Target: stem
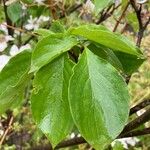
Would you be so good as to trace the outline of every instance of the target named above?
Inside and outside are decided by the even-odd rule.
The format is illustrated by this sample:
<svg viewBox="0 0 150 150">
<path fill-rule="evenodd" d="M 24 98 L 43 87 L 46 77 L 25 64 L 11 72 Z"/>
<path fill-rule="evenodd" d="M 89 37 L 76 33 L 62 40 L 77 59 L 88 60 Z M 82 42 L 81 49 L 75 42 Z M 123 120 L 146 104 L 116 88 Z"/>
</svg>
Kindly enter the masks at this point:
<svg viewBox="0 0 150 150">
<path fill-rule="evenodd" d="M 150 134 L 150 128 L 146 128 L 142 130 L 137 130 L 129 132 L 119 136 L 119 138 L 132 137 L 138 136 L 142 136 L 145 135 Z"/>
<path fill-rule="evenodd" d="M 150 99 L 146 100 L 145 100 L 140 103 L 139 104 L 135 106 L 130 109 L 130 115 L 131 115 L 144 108 L 149 105 L 150 105 Z"/>
<path fill-rule="evenodd" d="M 8 27 L 9 26 L 12 26 L 12 22 L 9 18 L 7 12 L 7 6 L 5 4 L 5 0 L 2 0 L 3 3 L 5 16 L 6 22 L 8 26 L 7 26 L 8 34 L 12 36 L 13 36 L 14 32 L 14 30 L 13 29 Z"/>
<path fill-rule="evenodd" d="M 0 141 L 0 145 L 2 145 L 7 135 L 11 128 L 14 118 L 12 115 L 9 121 L 9 123 L 7 128 L 2 136 L 2 137 Z"/>
<path fill-rule="evenodd" d="M 142 41 L 142 40 L 144 33 L 144 32 L 146 28 L 150 22 L 150 16 L 148 20 L 143 27 L 139 29 L 137 41 L 137 44 L 135 45 L 140 46 Z"/>
<path fill-rule="evenodd" d="M 98 21 L 97 20 L 96 24 L 100 24 L 101 23 L 110 17 L 111 17 L 115 10 L 119 8 L 121 5 L 120 3 L 118 6 L 114 7 L 113 8 L 110 12 L 106 12 L 102 14 Z M 110 10 L 110 8 L 114 5 L 109 5 L 111 6 L 107 9 Z"/>
<path fill-rule="evenodd" d="M 126 11 L 127 11 L 129 4 L 129 2 L 128 2 L 122 13 L 117 22 L 113 30 L 114 33 L 117 29 L 117 28 L 119 25 L 121 21 L 124 16 Z"/>
<path fill-rule="evenodd" d="M 136 45 L 139 47 L 140 47 L 144 33 L 144 32 L 148 25 L 150 21 L 150 16 L 149 18 L 145 24 L 143 24 L 141 14 L 142 9 L 142 5 L 140 5 L 139 9 L 136 5 L 134 0 L 130 0 L 130 2 L 132 6 L 135 11 L 137 19 L 138 19 L 139 29 L 137 39 Z"/>
<path fill-rule="evenodd" d="M 128 132 L 134 129 L 135 129 L 146 122 L 150 120 L 150 109 L 147 110 L 147 111 L 140 116 L 129 123 L 127 124 L 122 132 L 123 134 Z"/>
<path fill-rule="evenodd" d="M 21 32 L 28 34 L 28 35 L 37 36 L 37 34 L 35 34 L 29 31 L 25 30 L 21 28 L 17 28 L 13 26 L 6 24 L 0 24 L 6 26 L 8 28 Z"/>
<path fill-rule="evenodd" d="M 49 7 L 50 11 L 51 14 L 53 19 L 56 20 L 58 19 L 56 11 L 55 5 L 53 5 L 54 1 L 52 0 L 48 0 Z"/>
</svg>

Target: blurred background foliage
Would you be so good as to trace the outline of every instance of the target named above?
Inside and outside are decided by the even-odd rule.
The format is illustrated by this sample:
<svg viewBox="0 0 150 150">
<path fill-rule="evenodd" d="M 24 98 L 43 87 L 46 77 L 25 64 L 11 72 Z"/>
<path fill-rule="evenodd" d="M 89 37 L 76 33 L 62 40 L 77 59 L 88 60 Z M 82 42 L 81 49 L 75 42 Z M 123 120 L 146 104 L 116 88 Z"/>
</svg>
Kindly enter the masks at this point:
<svg viewBox="0 0 150 150">
<path fill-rule="evenodd" d="M 37 41 L 37 36 L 34 31 L 40 28 L 51 29 L 57 31 L 57 23 L 52 24 L 53 20 L 57 20 L 67 28 L 71 26 L 77 26 L 81 24 L 88 23 L 100 23 L 106 26 L 111 30 L 113 30 L 117 21 L 127 4 L 128 0 L 119 0 L 111 1 L 107 4 L 99 5 L 99 1 L 81 0 L 55 0 L 51 1 L 47 0 L 1 0 L 0 3 L 0 71 L 11 57 L 15 55 L 19 52 L 27 48 L 33 48 Z M 11 115 L 13 114 L 13 124 L 0 148 L 2 150 L 46 150 L 50 149 L 49 141 L 47 139 L 36 127 L 34 123 L 30 109 L 30 102 L 26 96 L 21 106 L 13 110 L 9 110 L 4 114 L 0 118 L 0 138 L 2 137 L 5 131 L 8 127 Z M 132 76 L 128 86 L 131 94 L 131 107 L 140 102 L 144 99 L 150 99 L 150 26 L 149 24 L 146 30 L 145 30 L 141 46 L 144 54 L 147 59 L 141 66 Z M 139 31 L 138 21 L 135 13 L 131 6 L 127 10 L 125 14 L 119 24 L 117 31 L 123 34 L 136 44 L 138 29 Z M 145 136 L 129 138 L 118 140 L 112 143 L 112 148 L 109 149 L 120 150 L 126 149 L 135 150 L 150 150 L 150 135 Z M 143 23 L 150 15 L 149 9 L 150 5 L 150 1 L 143 0 L 137 0 L 136 3 L 142 3 L 142 17 Z M 64 148 L 64 150 L 91 150 L 90 146 L 86 144 L 81 145 L 69 148 Z M 129 119 L 132 119 L 136 117 L 136 115 L 140 115 L 146 110 L 143 109 Z M 109 16 L 105 21 L 101 17 L 105 13 Z M 69 137 L 80 136 L 76 133 L 70 135 Z M 149 127 L 150 127 L 150 123 L 149 122 L 143 125 Z"/>
</svg>

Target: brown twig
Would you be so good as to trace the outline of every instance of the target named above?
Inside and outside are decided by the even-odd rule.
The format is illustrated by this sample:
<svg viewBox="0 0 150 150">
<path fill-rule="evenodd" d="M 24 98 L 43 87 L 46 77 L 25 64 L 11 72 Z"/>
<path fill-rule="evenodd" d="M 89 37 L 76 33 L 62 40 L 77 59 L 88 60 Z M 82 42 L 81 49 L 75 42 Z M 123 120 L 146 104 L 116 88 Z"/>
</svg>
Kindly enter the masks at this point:
<svg viewBox="0 0 150 150">
<path fill-rule="evenodd" d="M 79 4 L 74 7 L 70 8 L 70 11 L 69 9 L 67 13 L 66 11 L 66 14 L 70 14 L 77 10 L 78 8 L 82 7 L 82 4 Z M 34 36 L 33 35 L 29 37 L 23 44 L 24 45 L 30 42 L 30 40 L 34 39 Z M 63 14 L 58 18 L 61 19 L 65 17 L 65 14 Z M 49 27 L 49 26 L 48 25 L 48 27 Z"/>
<path fill-rule="evenodd" d="M 121 133 L 117 138 L 121 138 L 128 137 L 138 136 L 148 134 L 150 134 L 150 129 L 148 128 L 141 130 L 132 131 L 132 130 L 137 128 L 138 127 L 142 124 L 148 121 L 149 119 L 150 121 L 150 109 L 148 110 L 143 114 L 131 122 L 126 125 L 124 129 Z M 80 144 L 87 143 L 85 139 L 82 137 L 75 137 L 75 138 L 64 141 L 58 144 L 55 148 L 55 149 L 62 148 L 70 146 L 72 146 Z M 140 107 L 140 108 L 144 108 L 143 107 L 147 105 L 146 104 L 143 106 L 143 104 L 141 103 L 136 106 L 132 108 L 131 109 L 132 113 L 136 111 L 134 110 L 137 110 L 137 106 L 139 111 L 139 105 L 142 105 L 142 107 Z"/>
<path fill-rule="evenodd" d="M 82 137 L 75 137 L 75 138 L 64 141 L 58 144 L 55 148 L 56 149 L 63 148 L 76 145 L 87 143 L 85 139 Z M 117 138 L 117 139 L 129 137 L 141 136 L 145 135 L 150 134 L 150 128 L 146 128 L 142 130 L 137 130 L 133 131 L 123 134 L 121 133 Z"/>
<path fill-rule="evenodd" d="M 139 25 L 139 29 L 141 29 L 143 26 L 141 15 L 142 5 L 140 5 L 140 8 L 137 7 L 134 0 L 130 0 L 130 2 L 136 14 L 138 21 Z"/>
<path fill-rule="evenodd" d="M 126 23 L 121 31 L 121 34 L 123 34 L 128 26 L 128 23 Z"/>
<path fill-rule="evenodd" d="M 123 138 L 130 137 L 141 136 L 145 135 L 150 134 L 150 128 L 144 128 L 146 129 L 132 131 L 124 134 L 122 134 L 117 138 Z"/>
<path fill-rule="evenodd" d="M 150 105 L 150 99 L 149 99 L 142 101 L 142 102 L 135 106 L 130 109 L 130 115 L 131 115 L 144 108 L 149 105 Z"/>
<path fill-rule="evenodd" d="M 55 149 L 68 147 L 71 146 L 77 145 L 85 143 L 87 143 L 85 139 L 82 137 L 75 137 L 72 139 L 70 139 L 62 142 L 58 144 L 55 148 Z"/>
<path fill-rule="evenodd" d="M 11 128 L 14 118 L 12 115 L 11 118 L 10 118 L 8 126 L 3 135 L 0 141 L 0 144 L 1 146 L 4 141 L 7 135 Z"/>
<path fill-rule="evenodd" d="M 147 111 L 137 118 L 127 124 L 122 132 L 122 133 L 126 133 L 133 130 L 134 129 L 135 129 L 144 123 L 150 120 L 150 109 L 147 110 Z"/>
<path fill-rule="evenodd" d="M 117 28 L 119 25 L 126 12 L 128 8 L 130 3 L 128 2 L 121 15 L 117 21 L 115 26 L 113 30 L 114 33 L 117 29 Z"/>
<path fill-rule="evenodd" d="M 3 24 L 3 23 L 0 25 L 7 26 L 5 27 L 10 28 L 14 30 L 28 34 L 33 36 L 37 36 L 37 35 L 26 30 L 19 28 L 17 28 L 13 26 L 7 25 L 9 24 Z"/>
<path fill-rule="evenodd" d="M 114 11 L 115 7 L 114 3 L 110 5 L 106 10 L 104 8 L 100 13 L 101 15 L 99 19 L 96 23 L 97 24 L 98 24 L 105 20 L 105 19 L 112 7 L 113 7 L 112 11 L 113 9 Z"/>
<path fill-rule="evenodd" d="M 5 5 L 6 0 L 2 0 L 3 3 L 5 16 L 7 25 L 9 25 L 7 26 L 8 34 L 12 36 L 13 36 L 14 32 L 14 30 L 13 29 L 8 27 L 9 26 L 12 26 L 12 22 L 8 16 L 7 12 L 7 8 L 6 3 Z"/>
<path fill-rule="evenodd" d="M 137 5 L 136 5 L 134 0 L 130 0 L 130 2 L 132 6 L 135 11 L 137 19 L 138 19 L 139 29 L 137 39 L 136 45 L 139 47 L 140 47 L 142 40 L 144 32 L 150 22 L 150 16 L 149 18 L 146 22 L 144 25 L 143 23 L 141 15 L 142 7 L 141 3 L 139 8 L 138 9 Z"/>
<path fill-rule="evenodd" d="M 70 14 L 74 12 L 78 9 L 82 7 L 84 5 L 82 4 L 78 4 L 78 5 L 71 7 L 68 11 L 67 13 L 66 11 L 66 14 Z M 63 14 L 58 18 L 61 19 L 65 17 L 65 14 Z"/>
<path fill-rule="evenodd" d="M 147 110 L 144 114 L 134 120 L 127 125 L 125 127 L 121 134 L 117 137 L 119 138 L 128 137 L 143 135 L 146 134 L 150 134 L 150 132 L 149 128 L 143 130 L 131 131 L 132 130 L 136 128 L 150 119 L 150 110 Z M 74 145 L 79 144 L 86 143 L 85 139 L 82 137 L 76 137 L 76 138 L 62 142 L 55 147 L 57 148 L 64 147 Z M 145 101 L 140 103 L 134 107 L 130 109 L 130 114 L 132 114 L 136 112 L 136 110 L 138 110 L 142 109 L 142 108 L 147 106 L 149 104 L 149 100 L 145 100 Z"/>
<path fill-rule="evenodd" d="M 58 19 L 56 11 L 55 4 L 53 6 L 54 1 L 52 0 L 48 0 L 49 7 L 50 11 L 51 14 L 53 19 L 56 20 Z"/>
<path fill-rule="evenodd" d="M 140 46 L 141 44 L 144 32 L 150 22 L 150 16 L 149 18 L 145 24 L 144 26 L 143 24 L 143 27 L 139 29 L 137 41 L 137 44 L 135 45 Z"/>
<path fill-rule="evenodd" d="M 120 3 L 118 6 L 114 7 L 114 5 L 111 5 L 108 7 L 108 13 L 106 10 L 104 14 L 103 12 L 99 19 L 96 23 L 96 24 L 100 24 L 101 23 L 110 17 L 111 17 L 115 10 L 119 8 L 121 5 Z M 109 13 L 109 11 L 112 7 L 113 6 L 113 8 Z"/>
<path fill-rule="evenodd" d="M 75 137 L 75 138 L 64 141 L 58 144 L 55 148 L 56 149 L 63 148 L 76 145 L 87 143 L 85 139 L 82 137 Z M 123 134 L 122 133 L 116 138 L 118 139 L 122 138 L 131 137 L 140 136 L 150 134 L 150 128 L 146 128 L 142 130 L 137 130 L 133 131 Z"/>
</svg>

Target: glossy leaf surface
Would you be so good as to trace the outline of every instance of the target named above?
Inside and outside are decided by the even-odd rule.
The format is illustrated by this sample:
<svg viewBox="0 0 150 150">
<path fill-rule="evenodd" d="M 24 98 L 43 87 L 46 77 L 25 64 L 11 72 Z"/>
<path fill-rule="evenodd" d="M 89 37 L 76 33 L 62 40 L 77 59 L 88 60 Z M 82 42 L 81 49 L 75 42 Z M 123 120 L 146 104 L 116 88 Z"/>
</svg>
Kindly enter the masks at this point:
<svg viewBox="0 0 150 150">
<path fill-rule="evenodd" d="M 88 39 L 89 40 L 93 41 L 110 48 L 115 51 L 119 51 L 130 54 L 136 55 L 140 55 L 141 53 L 140 51 L 133 43 L 123 36 L 112 32 L 108 30 L 103 26 L 93 25 L 83 25 L 76 28 L 72 28 L 70 31 L 71 33 L 75 35 L 79 35 Z"/>
<path fill-rule="evenodd" d="M 134 72 L 137 71 L 137 70 L 142 64 L 145 60 L 145 58 L 139 58 L 134 55 L 127 54 L 120 52 L 116 52 L 113 54 L 115 54 L 121 63 L 123 67 L 124 72 L 129 75 L 130 75 Z"/>
<path fill-rule="evenodd" d="M 113 51 L 110 49 L 106 47 L 99 45 L 91 44 L 88 46 L 91 51 L 92 49 L 92 53 L 93 52 L 98 56 L 104 59 L 114 66 L 116 69 L 128 75 L 130 75 L 137 70 L 144 61 L 145 60 L 144 58 L 140 58 L 134 55 L 129 54 L 117 51 Z"/>
<path fill-rule="evenodd" d="M 35 89 L 34 90 L 32 94 L 31 101 L 32 110 L 33 116 L 38 126 L 49 139 L 53 146 L 55 146 L 68 135 L 71 130 L 73 125 L 73 123 L 69 107 L 68 98 L 68 86 L 70 77 L 72 73 L 72 68 L 73 64 L 69 61 L 68 57 L 65 55 L 66 56 L 61 56 L 39 70 L 36 75 L 33 85 Z"/>
<path fill-rule="evenodd" d="M 96 12 L 97 13 L 102 10 L 109 5 L 109 4 L 113 2 L 113 0 L 94 0 L 94 1 Z"/>
<path fill-rule="evenodd" d="M 26 84 L 27 85 L 30 78 L 30 75 L 28 75 L 28 72 L 30 68 L 31 58 L 31 52 L 30 52 L 27 50 L 26 50 L 11 58 L 10 60 L 0 73 L 0 113 L 2 113 L 13 105 L 17 105 L 15 104 L 20 102 L 19 101 L 23 100 L 23 97 Z"/>
<path fill-rule="evenodd" d="M 65 52 L 69 50 L 75 45 L 77 44 L 77 40 L 73 37 L 69 36 L 65 36 L 64 34 L 53 34 L 49 36 L 44 38 L 41 40 L 39 42 L 36 46 L 35 50 L 33 52 L 31 64 L 31 68 L 30 72 L 38 71 L 40 68 L 52 61 L 52 60 L 60 55 Z"/>
<path fill-rule="evenodd" d="M 129 104 L 129 94 L 127 90 L 127 87 L 123 79 L 112 65 L 111 65 L 106 61 L 100 58 L 87 49 L 86 48 L 80 59 L 78 63 L 74 68 L 74 73 L 70 80 L 69 93 L 69 99 L 71 110 L 72 115 L 75 123 L 81 134 L 93 147 L 99 150 L 105 148 L 109 144 L 110 144 L 112 140 L 116 138 L 122 130 L 128 118 L 129 107 L 128 102 Z"/>
<path fill-rule="evenodd" d="M 8 16 L 13 23 L 17 22 L 21 17 L 22 11 L 22 7 L 20 3 L 18 2 L 14 2 L 14 3 L 8 6 L 7 11 Z"/>
</svg>

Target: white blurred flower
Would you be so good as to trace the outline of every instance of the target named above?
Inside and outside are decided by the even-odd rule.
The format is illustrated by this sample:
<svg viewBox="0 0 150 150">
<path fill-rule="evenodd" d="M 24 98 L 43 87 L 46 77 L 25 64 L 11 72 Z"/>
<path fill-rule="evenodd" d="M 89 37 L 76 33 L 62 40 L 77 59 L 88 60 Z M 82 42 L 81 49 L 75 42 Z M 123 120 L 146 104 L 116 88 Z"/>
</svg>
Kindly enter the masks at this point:
<svg viewBox="0 0 150 150">
<path fill-rule="evenodd" d="M 63 3 L 63 0 L 54 0 L 53 3 L 54 1 L 54 5 L 58 5 L 59 3 Z"/>
<path fill-rule="evenodd" d="M 9 41 L 13 41 L 15 39 L 11 36 L 5 36 L 6 41 L 8 42 Z"/>
<path fill-rule="evenodd" d="M 26 49 L 31 49 L 31 46 L 29 44 L 25 44 L 27 45 L 24 45 L 19 48 L 18 49 L 17 45 L 13 45 L 10 50 L 10 55 L 13 56 L 14 56 L 20 52 Z"/>
<path fill-rule="evenodd" d="M 32 18 L 32 17 L 31 15 L 29 21 L 28 19 L 28 23 L 29 24 L 25 25 L 25 28 L 28 30 L 33 30 L 31 29 L 37 30 L 39 28 L 40 24 L 44 22 L 49 21 L 50 17 L 45 16 L 41 16 L 38 18 Z"/>
<path fill-rule="evenodd" d="M 13 45 L 10 50 L 10 55 L 12 56 L 16 55 L 19 51 L 19 48 L 15 45 Z"/>
<path fill-rule="evenodd" d="M 75 137 L 75 133 L 71 133 L 70 137 L 73 138 Z"/>
<path fill-rule="evenodd" d="M 4 130 L 1 122 L 0 123 L 0 137 L 4 134 Z"/>
<path fill-rule="evenodd" d="M 39 18 L 32 18 L 32 16 L 30 16 L 30 20 L 29 18 L 27 22 L 29 23 L 25 25 L 25 27 L 27 30 L 31 30 L 34 29 L 35 30 L 39 28 L 39 24 L 37 23 L 38 19 Z"/>
<path fill-rule="evenodd" d="M 42 5 L 45 0 L 34 0 L 40 5 Z"/>
<path fill-rule="evenodd" d="M 5 22 L 1 24 L 0 25 L 0 30 L 1 30 L 6 34 L 8 34 L 8 31 L 6 26 L 6 22 Z"/>
<path fill-rule="evenodd" d="M 94 12 L 95 5 L 93 4 L 91 0 L 87 0 L 85 4 L 83 6 L 83 11 L 82 9 L 83 12 L 82 13 L 90 14 L 90 13 Z"/>
<path fill-rule="evenodd" d="M 8 6 L 17 1 L 18 0 L 8 0 L 8 2 L 7 0 L 5 4 Z"/>
<path fill-rule="evenodd" d="M 4 41 L 2 42 L 0 42 L 0 52 L 4 51 L 7 47 L 7 43 Z"/>
<path fill-rule="evenodd" d="M 128 149 L 128 145 L 135 146 L 139 141 L 140 140 L 134 137 L 130 137 L 128 138 L 117 139 L 110 144 L 113 146 L 114 146 L 117 141 L 121 142 L 124 148 L 127 149 Z"/>
<path fill-rule="evenodd" d="M 49 21 L 50 17 L 48 16 L 40 16 L 38 20 L 38 23 Z"/>
<path fill-rule="evenodd" d="M 4 51 L 7 47 L 7 42 L 12 40 L 14 39 L 10 36 L 0 35 L 0 52 Z"/>
<path fill-rule="evenodd" d="M 147 111 L 143 109 L 136 112 L 138 113 L 135 113 L 139 116 L 140 116 Z"/>
<path fill-rule="evenodd" d="M 0 128 L 0 135 L 1 137 L 4 133 L 4 130 L 1 130 Z"/>
<path fill-rule="evenodd" d="M 121 0 L 115 0 L 115 5 L 118 6 L 121 2 Z"/>
<path fill-rule="evenodd" d="M 5 65 L 6 65 L 10 58 L 10 56 L 4 55 L 0 55 L 0 70 L 2 70 Z"/>
<path fill-rule="evenodd" d="M 136 0 L 137 3 L 142 4 L 148 1 L 146 0 Z"/>
<path fill-rule="evenodd" d="M 22 4 L 22 9 L 25 10 L 27 9 L 26 5 Z"/>
<path fill-rule="evenodd" d="M 30 44 L 26 44 L 26 45 L 21 46 L 19 50 L 22 51 L 27 49 L 31 49 L 31 48 Z"/>
</svg>

